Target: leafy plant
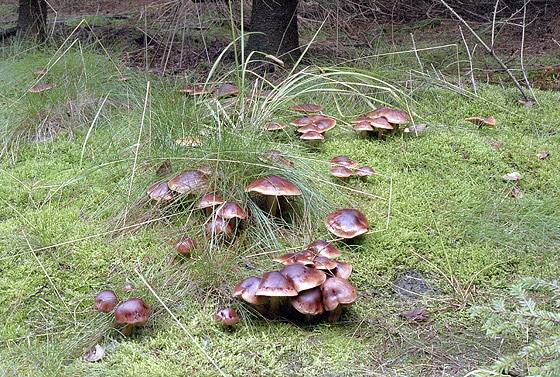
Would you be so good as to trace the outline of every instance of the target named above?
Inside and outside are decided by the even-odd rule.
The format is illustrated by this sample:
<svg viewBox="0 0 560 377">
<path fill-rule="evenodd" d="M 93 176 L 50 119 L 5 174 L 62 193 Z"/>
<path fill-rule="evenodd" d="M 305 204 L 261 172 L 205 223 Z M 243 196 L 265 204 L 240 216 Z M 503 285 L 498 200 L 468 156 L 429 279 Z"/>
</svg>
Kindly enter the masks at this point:
<svg viewBox="0 0 560 377">
<path fill-rule="evenodd" d="M 485 321 L 484 327 L 489 335 L 496 336 L 509 334 L 524 330 L 529 334 L 534 334 L 540 336 L 514 354 L 500 357 L 487 369 L 480 369 L 467 374 L 475 376 L 491 376 L 503 374 L 510 374 L 523 363 L 527 364 L 527 376 L 556 376 L 560 371 L 560 288 L 558 280 L 547 280 L 528 276 L 510 288 L 510 294 L 515 301 L 515 306 L 509 306 L 504 299 L 495 300 L 492 306 L 477 306 L 472 309 L 473 315 L 483 317 Z M 515 375 L 520 375 L 518 370 Z"/>
</svg>

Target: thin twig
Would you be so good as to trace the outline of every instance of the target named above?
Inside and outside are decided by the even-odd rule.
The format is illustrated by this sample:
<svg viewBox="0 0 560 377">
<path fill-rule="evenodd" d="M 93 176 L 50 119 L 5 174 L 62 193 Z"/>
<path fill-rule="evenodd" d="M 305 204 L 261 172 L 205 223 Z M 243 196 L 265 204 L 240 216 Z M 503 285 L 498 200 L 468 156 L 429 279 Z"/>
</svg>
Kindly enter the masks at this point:
<svg viewBox="0 0 560 377">
<path fill-rule="evenodd" d="M 466 49 L 467 55 L 469 60 L 471 81 L 472 81 L 474 93 L 478 96 L 477 91 L 476 82 L 474 76 L 474 72 L 472 60 L 472 55 L 469 48 L 465 38 L 461 27 L 459 27 L 459 30 L 464 44 Z M 473 55 L 474 53 L 474 48 L 473 50 Z"/>
<path fill-rule="evenodd" d="M 518 81 L 513 75 L 510 70 L 496 54 L 493 49 L 488 46 L 481 38 L 462 17 L 451 7 L 443 0 L 439 0 L 458 20 L 464 24 L 471 33 L 484 47 L 500 65 L 506 72 L 510 78 L 514 83 L 523 96 L 526 101 L 529 101 L 530 99 L 527 95 Z"/>
<path fill-rule="evenodd" d="M 541 108 L 541 106 L 536 97 L 530 84 L 524 68 L 524 43 L 525 39 L 526 21 L 526 16 L 527 0 L 525 0 L 523 7 L 523 11 L 522 32 L 521 49 L 520 52 L 520 61 L 521 71 L 522 73 L 527 86 L 529 89 L 535 101 L 539 108 Z"/>
</svg>

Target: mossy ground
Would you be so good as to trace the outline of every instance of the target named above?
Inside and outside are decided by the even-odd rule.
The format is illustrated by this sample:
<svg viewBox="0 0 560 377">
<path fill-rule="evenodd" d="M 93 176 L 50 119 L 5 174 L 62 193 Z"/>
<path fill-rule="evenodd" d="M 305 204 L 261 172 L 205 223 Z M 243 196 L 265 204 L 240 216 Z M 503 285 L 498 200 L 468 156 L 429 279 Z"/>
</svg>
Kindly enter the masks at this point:
<svg viewBox="0 0 560 377">
<path fill-rule="evenodd" d="M 488 339 L 468 310 L 469 305 L 488 303 L 491 297 L 506 295 L 504 289 L 519 276 L 557 277 L 560 218 L 558 170 L 560 166 L 557 93 L 536 92 L 542 108 L 520 106 L 515 90 L 481 84 L 473 100 L 436 86 L 404 87 L 392 71 L 383 68 L 367 74 L 368 88 L 352 84 L 356 75 L 339 76 L 364 92 L 353 96 L 330 91 L 325 75 L 288 86 L 289 103 L 318 102 L 340 123 L 314 151 L 289 133 L 273 136 L 262 133 L 258 124 L 269 119 L 289 120 L 297 116 L 284 103 L 238 102 L 228 115 L 212 102 L 196 101 L 176 92 L 190 80 L 169 80 L 134 73 L 130 81 L 118 82 L 126 69 L 98 49 L 75 45 L 64 53 L 50 49 L 5 51 L 0 62 L 0 129 L 3 149 L 0 164 L 0 308 L 0 366 L 4 375 L 54 376 L 215 375 L 220 374 L 188 335 L 187 331 L 226 375 L 350 376 L 355 375 L 461 375 L 525 343 L 525 339 L 512 337 L 501 340 Z M 354 264 L 352 281 L 360 296 L 339 323 L 302 323 L 261 317 L 228 296 L 234 284 L 245 277 L 275 268 L 268 255 L 255 254 L 305 245 L 316 239 L 332 239 L 320 221 L 334 208 L 349 206 L 365 212 L 375 232 L 340 245 L 343 260 Z M 211 241 L 204 235 L 202 218 L 186 200 L 162 209 L 146 199 L 145 188 L 160 178 L 206 163 L 222 171 L 213 184 L 232 198 L 257 209 L 242 188 L 255 177 L 275 172 L 293 178 L 303 187 L 304 197 L 295 200 L 283 223 L 256 216 L 234 242 Z M 398 132 L 381 140 L 361 138 L 351 130 L 349 120 L 382 103 L 413 108 L 415 123 L 426 123 L 430 128 L 417 136 Z M 114 289 L 121 298 L 141 297 L 153 307 L 153 317 L 130 338 L 119 337 L 110 315 L 98 314 L 91 308 L 94 295 L 102 289 Z M 381 174 L 365 182 L 355 179 L 345 183 L 329 178 L 325 161 L 342 153 Z M 186 233 L 204 242 L 192 260 L 176 258 L 169 242 Z M 213 312 L 224 305 L 235 305 L 243 319 L 233 332 L 214 324 Z M 295 169 L 264 165 L 255 156 L 271 147 L 287 152 L 296 163 Z M 410 323 L 397 314 L 421 306 L 427 308 L 428 322 Z M 495 116 L 497 127 L 480 129 L 462 120 L 467 116 Z M 81 357 L 98 342 L 108 355 L 96 364 L 83 361 Z M 39 95 L 25 92 L 35 82 L 56 82 L 57 88 Z M 184 136 L 202 138 L 201 148 L 184 148 L 174 142 Z M 516 184 L 503 180 L 502 175 L 518 170 L 525 177 Z M 417 291 L 420 296 L 398 295 L 400 284 Z M 32 76 L 33 69 L 50 66 L 47 77 Z M 158 173 L 158 168 L 169 158 L 172 172 Z M 515 185 L 523 192 L 522 199 L 509 195 Z M 542 161 L 535 155 L 543 150 L 551 155 Z M 133 284 L 133 292 L 124 293 L 124 284 Z M 252 81 L 246 80 L 244 89 L 250 93 Z M 51 133 L 42 132 L 50 121 Z M 311 91 L 314 84 L 327 89 Z M 177 320 L 161 305 L 160 298 Z"/>
</svg>

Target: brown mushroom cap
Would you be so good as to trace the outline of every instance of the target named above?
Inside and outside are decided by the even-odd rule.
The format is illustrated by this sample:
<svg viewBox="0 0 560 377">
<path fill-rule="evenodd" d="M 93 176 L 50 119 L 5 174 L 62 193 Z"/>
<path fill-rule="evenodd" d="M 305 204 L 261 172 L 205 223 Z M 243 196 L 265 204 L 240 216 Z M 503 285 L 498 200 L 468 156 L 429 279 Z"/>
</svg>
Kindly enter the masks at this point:
<svg viewBox="0 0 560 377">
<path fill-rule="evenodd" d="M 94 300 L 94 309 L 106 313 L 112 311 L 117 304 L 117 297 L 114 291 L 110 290 L 104 290 L 97 294 Z"/>
<path fill-rule="evenodd" d="M 299 292 L 319 286 L 326 280 L 326 274 L 322 271 L 299 264 L 292 264 L 281 269 L 279 272 L 290 281 L 297 292 Z"/>
<path fill-rule="evenodd" d="M 371 122 L 369 123 L 375 128 L 380 129 L 393 130 L 394 128 L 390 121 L 384 117 L 376 117 L 378 118 L 373 118 Z"/>
<path fill-rule="evenodd" d="M 496 122 L 495 117 L 491 116 L 486 118 L 478 117 L 473 117 L 465 118 L 465 121 L 468 121 L 475 124 L 479 126 L 479 128 L 483 126 L 483 125 L 492 126 L 496 126 Z"/>
<path fill-rule="evenodd" d="M 308 250 L 304 250 L 306 251 L 299 252 L 294 254 L 293 257 L 295 263 L 302 265 L 313 265 L 313 261 L 315 257 L 315 255 L 312 251 Z"/>
<path fill-rule="evenodd" d="M 309 104 L 299 104 L 301 105 L 297 105 L 290 107 L 291 110 L 305 112 L 318 112 L 324 109 L 324 107 L 319 105 Z"/>
<path fill-rule="evenodd" d="M 344 166 L 337 166 L 335 167 L 330 169 L 329 172 L 332 175 L 339 178 L 345 178 L 349 177 L 354 174 L 351 170 Z"/>
<path fill-rule="evenodd" d="M 373 119 L 372 117 L 368 116 L 360 116 L 356 118 L 351 120 L 350 123 L 359 123 L 366 122 L 370 123 Z"/>
<path fill-rule="evenodd" d="M 346 279 L 351 275 L 352 269 L 352 265 L 349 263 L 337 261 L 335 261 L 337 265 L 335 269 L 332 271 L 335 277 Z"/>
<path fill-rule="evenodd" d="M 350 239 L 367 232 L 369 229 L 369 225 L 366 218 L 360 211 L 353 209 L 340 209 L 329 214 L 325 221 L 325 225 L 329 231 L 339 237 Z"/>
<path fill-rule="evenodd" d="M 320 133 L 319 130 L 319 128 L 313 123 L 308 123 L 310 124 L 303 125 L 299 127 L 296 131 L 297 132 L 303 134 L 307 133 L 312 131 Z"/>
<path fill-rule="evenodd" d="M 45 84 L 40 84 L 32 87 L 28 89 L 28 92 L 37 93 L 52 89 L 53 88 L 57 85 L 53 83 L 43 83 Z"/>
<path fill-rule="evenodd" d="M 229 235 L 232 233 L 232 229 L 228 221 L 220 217 L 216 217 L 209 220 L 206 224 L 205 228 L 207 233 L 209 233 L 214 236 L 221 234 Z"/>
<path fill-rule="evenodd" d="M 145 323 L 148 319 L 151 313 L 150 307 L 143 302 L 140 298 L 133 298 L 118 305 L 115 311 L 115 320 L 118 325 L 134 325 L 141 324 Z"/>
<path fill-rule="evenodd" d="M 363 121 L 354 125 L 353 128 L 356 131 L 374 131 L 374 128 L 369 121 Z"/>
<path fill-rule="evenodd" d="M 243 300 L 254 305 L 260 305 L 264 304 L 267 300 L 267 298 L 262 296 L 256 296 L 256 293 L 261 281 L 260 277 L 252 276 L 245 279 L 239 283 L 235 286 L 232 292 L 232 297 L 242 296 Z"/>
<path fill-rule="evenodd" d="M 317 315 L 323 313 L 322 296 L 321 287 L 316 287 L 311 289 L 300 292 L 297 297 L 291 297 L 291 302 L 294 308 L 298 311 L 303 314 Z"/>
<path fill-rule="evenodd" d="M 339 257 L 341 253 L 338 249 L 328 242 L 321 240 L 317 240 L 311 244 L 306 247 L 306 249 L 312 251 L 318 256 L 323 256 L 331 259 Z"/>
<path fill-rule="evenodd" d="M 337 156 L 329 160 L 329 164 L 335 166 L 344 166 L 348 168 L 353 168 L 357 167 L 358 163 L 357 162 L 352 160 L 346 156 L 342 155 L 341 156 Z"/>
<path fill-rule="evenodd" d="M 303 140 L 311 141 L 316 140 L 322 140 L 325 138 L 324 137 L 321 133 L 316 131 L 311 130 L 302 134 L 300 137 Z"/>
<path fill-rule="evenodd" d="M 197 246 L 196 242 L 187 236 L 184 236 L 180 238 L 174 243 L 174 248 L 178 253 L 187 257 L 190 257 L 191 253 Z"/>
<path fill-rule="evenodd" d="M 356 300 L 357 296 L 356 289 L 345 279 L 334 277 L 328 277 L 321 287 L 323 299 L 323 305 L 325 310 L 330 311 L 336 309 L 340 305 L 350 305 Z"/>
<path fill-rule="evenodd" d="M 289 123 L 291 125 L 300 127 L 301 126 L 312 124 L 314 122 L 308 117 L 299 117 L 301 118 L 297 118 Z"/>
<path fill-rule="evenodd" d="M 231 307 L 227 307 L 218 311 L 215 315 L 215 320 L 223 323 L 224 325 L 229 326 L 237 324 L 239 321 L 239 317 L 235 310 Z"/>
<path fill-rule="evenodd" d="M 373 118 L 382 117 L 386 118 L 389 123 L 394 124 L 405 124 L 409 122 L 409 117 L 407 113 L 401 110 L 397 109 L 392 109 L 385 107 L 380 108 L 376 109 L 371 112 L 366 116 Z"/>
<path fill-rule="evenodd" d="M 371 167 L 367 166 L 363 166 L 355 170 L 355 174 L 362 177 L 373 176 L 375 175 L 375 172 Z"/>
<path fill-rule="evenodd" d="M 216 215 L 221 218 L 226 219 L 237 218 L 244 219 L 248 217 L 247 211 L 242 208 L 234 202 L 226 202 L 219 207 L 216 211 Z"/>
<path fill-rule="evenodd" d="M 273 271 L 264 273 L 261 281 L 256 292 L 256 296 L 279 297 L 284 297 L 297 296 L 298 293 L 291 282 L 286 279 L 280 272 L 276 271 Z"/>
<path fill-rule="evenodd" d="M 309 117 L 317 127 L 321 133 L 323 133 L 335 127 L 336 125 L 336 120 L 327 116 L 323 115 L 314 115 L 310 117 Z"/>
<path fill-rule="evenodd" d="M 147 190 L 148 195 L 151 199 L 159 202 L 160 201 L 170 200 L 173 199 L 173 194 L 170 190 L 168 185 L 168 181 L 162 180 L 151 185 Z"/>
<path fill-rule="evenodd" d="M 296 263 L 295 258 L 295 254 L 293 253 L 288 253 L 276 258 L 272 259 L 272 261 L 280 263 L 286 266 L 289 265 Z"/>
<path fill-rule="evenodd" d="M 210 194 L 205 195 L 197 201 L 196 206 L 196 208 L 201 209 L 203 209 L 216 206 L 221 204 L 224 203 L 224 202 L 221 197 L 214 193 L 210 193 Z"/>
<path fill-rule="evenodd" d="M 314 257 L 313 264 L 314 268 L 320 270 L 332 270 L 336 268 L 337 266 L 337 262 L 330 259 L 326 257 L 319 256 L 315 258 Z"/>
<path fill-rule="evenodd" d="M 267 177 L 261 178 L 255 180 L 246 187 L 245 192 L 257 192 L 263 195 L 280 196 L 292 196 L 301 195 L 301 191 L 291 182 L 283 178 L 276 176 L 272 175 Z"/>
<path fill-rule="evenodd" d="M 169 188 L 174 191 L 181 193 L 181 194 L 190 193 L 196 194 L 197 193 L 202 193 L 206 191 L 208 182 L 206 177 L 201 171 L 195 170 L 190 170 L 182 172 L 178 175 L 171 179 L 168 183 Z"/>
<path fill-rule="evenodd" d="M 280 130 L 285 128 L 288 126 L 284 123 L 279 122 L 271 121 L 273 122 L 268 122 L 261 126 L 261 129 L 266 130 L 272 131 L 276 130 Z"/>
</svg>

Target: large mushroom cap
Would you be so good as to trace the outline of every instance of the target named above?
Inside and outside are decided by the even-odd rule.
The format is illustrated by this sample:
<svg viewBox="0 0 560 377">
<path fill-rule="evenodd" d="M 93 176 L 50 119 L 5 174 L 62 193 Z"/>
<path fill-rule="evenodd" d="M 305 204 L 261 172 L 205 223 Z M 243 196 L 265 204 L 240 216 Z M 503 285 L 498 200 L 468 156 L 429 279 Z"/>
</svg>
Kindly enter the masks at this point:
<svg viewBox="0 0 560 377">
<path fill-rule="evenodd" d="M 267 298 L 262 296 L 257 296 L 256 293 L 262 279 L 256 276 L 252 276 L 245 279 L 239 283 L 235 286 L 232 292 L 232 297 L 242 296 L 243 300 L 254 305 L 260 305 L 264 304 L 267 300 Z"/>
<path fill-rule="evenodd" d="M 114 291 L 110 290 L 105 290 L 97 294 L 94 301 L 94 309 L 100 311 L 107 313 L 113 310 L 117 303 L 117 297 Z"/>
<path fill-rule="evenodd" d="M 301 195 L 301 191 L 291 182 L 283 178 L 276 176 L 271 176 L 260 178 L 255 180 L 246 187 L 245 191 L 248 192 L 252 192 L 252 191 L 260 193 L 264 195 L 279 196 L 288 196 Z"/>
<path fill-rule="evenodd" d="M 256 293 L 257 296 L 277 297 L 284 297 L 297 296 L 298 293 L 291 282 L 286 279 L 280 272 L 276 271 L 273 271 L 264 273 L 261 281 Z"/>
<path fill-rule="evenodd" d="M 303 314 L 317 315 L 323 312 L 322 298 L 321 287 L 315 287 L 315 288 L 303 291 L 299 295 L 295 297 L 291 298 L 291 302 L 294 308 Z"/>
<path fill-rule="evenodd" d="M 147 190 L 147 194 L 152 200 L 159 201 L 169 200 L 173 199 L 173 194 L 170 190 L 168 186 L 168 182 L 165 180 L 161 180 L 151 185 Z"/>
<path fill-rule="evenodd" d="M 407 113 L 401 110 L 397 109 L 392 109 L 385 107 L 380 108 L 376 109 L 371 112 L 366 116 L 373 118 L 382 117 L 386 118 L 389 123 L 394 124 L 405 124 L 409 122 L 409 118 Z"/>
<path fill-rule="evenodd" d="M 325 223 L 326 226 L 329 231 L 339 237 L 348 239 L 353 238 L 367 232 L 369 229 L 369 225 L 367 219 L 360 211 L 353 209 L 341 209 L 333 212 L 326 218 Z"/>
<path fill-rule="evenodd" d="M 239 321 L 239 317 L 235 310 L 231 307 L 227 307 L 218 311 L 215 315 L 215 320 L 223 323 L 224 325 L 229 326 L 237 324 Z"/>
<path fill-rule="evenodd" d="M 115 320 L 118 325 L 134 325 L 141 324 L 145 323 L 148 319 L 151 313 L 150 307 L 143 302 L 140 298 L 133 298 L 119 304 L 115 311 Z"/>
<path fill-rule="evenodd" d="M 190 193 L 196 194 L 197 193 L 203 193 L 207 188 L 207 179 L 205 175 L 200 171 L 196 170 L 191 170 L 183 172 L 171 179 L 168 183 L 169 188 L 174 191 L 181 193 L 181 194 Z"/>
<path fill-rule="evenodd" d="M 319 286 L 326 280 L 326 274 L 322 271 L 312 268 L 306 266 L 301 264 L 292 264 L 281 269 L 280 273 L 290 281 L 293 285 L 296 291 L 299 292 Z"/>
<path fill-rule="evenodd" d="M 346 279 L 351 275 L 352 269 L 352 265 L 349 263 L 344 262 L 336 261 L 336 268 L 332 271 L 335 277 Z"/>
<path fill-rule="evenodd" d="M 323 298 L 323 305 L 325 310 L 330 311 L 336 309 L 340 305 L 350 305 L 356 300 L 357 296 L 356 289 L 345 279 L 334 277 L 329 277 L 323 284 L 321 287 Z"/>
<path fill-rule="evenodd" d="M 329 173 L 334 176 L 338 178 L 347 178 L 354 174 L 350 169 L 344 166 L 335 166 L 329 170 Z"/>
</svg>

